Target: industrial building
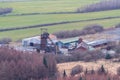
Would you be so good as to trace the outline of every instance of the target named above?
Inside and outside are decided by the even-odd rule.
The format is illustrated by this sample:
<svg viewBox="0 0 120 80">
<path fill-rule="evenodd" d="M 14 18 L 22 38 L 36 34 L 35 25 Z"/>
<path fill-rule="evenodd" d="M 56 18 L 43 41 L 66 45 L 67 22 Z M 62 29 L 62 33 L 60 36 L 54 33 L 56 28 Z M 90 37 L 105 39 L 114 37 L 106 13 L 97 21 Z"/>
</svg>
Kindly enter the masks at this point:
<svg viewBox="0 0 120 80">
<path fill-rule="evenodd" d="M 38 45 L 36 44 L 40 45 L 41 43 L 41 36 L 34 36 L 36 37 L 31 37 L 23 39 L 22 42 L 22 46 L 27 47 L 31 46 L 32 45 Z M 58 42 L 57 37 L 55 35 L 51 34 L 49 36 L 54 43 Z M 51 41 L 48 39 L 47 38 L 48 44 L 51 44 Z"/>
<path fill-rule="evenodd" d="M 48 38 L 44 39 L 40 36 L 37 36 L 29 38 L 23 39 L 22 42 L 23 47 L 26 47 L 24 48 L 28 47 L 32 47 L 37 49 L 38 51 L 38 49 L 41 50 L 45 50 L 45 52 L 52 52 L 57 53 L 55 52 L 60 53 L 69 53 L 67 52 L 73 50 L 77 49 L 81 49 L 86 51 L 87 50 L 93 50 L 94 48 L 93 47 L 88 45 L 87 42 L 78 37 L 71 38 L 65 39 L 57 39 L 57 37 L 55 35 L 51 34 L 49 34 Z M 45 35 L 43 32 L 44 36 L 46 36 L 46 32 Z"/>
<path fill-rule="evenodd" d="M 23 47 L 31 47 L 37 50 L 38 51 L 42 50 L 46 52 L 59 53 L 68 53 L 69 51 L 78 50 L 76 49 L 85 51 L 88 50 L 95 50 L 97 48 L 103 48 L 104 46 L 108 46 L 110 43 L 118 41 L 119 43 L 120 39 L 119 35 L 115 33 L 116 34 L 111 34 L 113 35 L 111 36 L 110 32 L 114 33 L 112 32 L 114 31 L 105 32 L 96 34 L 94 34 L 83 36 L 76 37 L 64 39 L 57 39 L 57 37 L 55 35 L 51 34 L 50 35 L 47 31 L 43 31 L 40 36 L 37 36 L 23 39 L 22 42 Z M 119 31 L 118 32 L 119 34 Z"/>
</svg>

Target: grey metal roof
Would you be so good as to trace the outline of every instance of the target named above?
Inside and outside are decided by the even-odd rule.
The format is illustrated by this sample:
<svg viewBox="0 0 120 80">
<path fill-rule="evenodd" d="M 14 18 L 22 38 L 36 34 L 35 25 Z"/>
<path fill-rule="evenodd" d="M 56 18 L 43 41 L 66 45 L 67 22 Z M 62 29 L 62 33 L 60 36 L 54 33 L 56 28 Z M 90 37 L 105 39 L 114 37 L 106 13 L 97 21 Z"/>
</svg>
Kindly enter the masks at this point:
<svg viewBox="0 0 120 80">
<path fill-rule="evenodd" d="M 79 37 L 74 37 L 72 38 L 63 39 L 59 40 L 59 41 L 63 43 L 69 43 L 73 42 L 78 41 Z"/>
<path fill-rule="evenodd" d="M 109 43 L 110 41 L 106 39 L 100 39 L 102 40 L 97 40 L 90 42 L 86 43 L 89 45 L 92 46 L 101 45 L 99 44 Z"/>
</svg>

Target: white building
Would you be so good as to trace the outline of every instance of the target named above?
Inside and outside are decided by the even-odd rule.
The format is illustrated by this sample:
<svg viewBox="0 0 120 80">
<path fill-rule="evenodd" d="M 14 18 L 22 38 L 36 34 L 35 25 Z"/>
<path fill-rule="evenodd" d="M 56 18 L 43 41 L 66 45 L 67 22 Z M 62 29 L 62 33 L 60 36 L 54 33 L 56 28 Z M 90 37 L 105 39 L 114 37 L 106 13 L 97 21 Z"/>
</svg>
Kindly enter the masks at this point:
<svg viewBox="0 0 120 80">
<path fill-rule="evenodd" d="M 26 38 L 22 40 L 22 46 L 27 47 L 28 45 L 29 47 L 31 43 L 34 44 L 40 44 L 41 40 L 41 36 L 36 36 L 34 37 Z M 58 41 L 55 35 L 50 34 L 49 37 L 52 41 L 52 42 L 48 39 L 48 44 L 51 44 L 53 42 L 54 43 L 56 43 Z"/>
</svg>

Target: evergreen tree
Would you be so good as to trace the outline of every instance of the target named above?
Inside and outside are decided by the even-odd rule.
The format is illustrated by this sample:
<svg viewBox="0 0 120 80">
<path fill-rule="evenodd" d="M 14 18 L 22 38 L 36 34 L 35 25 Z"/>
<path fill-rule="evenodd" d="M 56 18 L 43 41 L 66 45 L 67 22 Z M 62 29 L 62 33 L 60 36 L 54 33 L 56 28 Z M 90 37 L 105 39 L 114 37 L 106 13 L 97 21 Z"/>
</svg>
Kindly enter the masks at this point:
<svg viewBox="0 0 120 80">
<path fill-rule="evenodd" d="M 105 59 L 111 59 L 112 58 L 110 54 L 106 54 Z"/>
<path fill-rule="evenodd" d="M 89 73 L 88 72 L 88 69 L 86 67 L 85 74 Z"/>
<path fill-rule="evenodd" d="M 101 72 L 104 73 L 105 73 L 105 69 L 103 65 L 101 67 Z"/>
<path fill-rule="evenodd" d="M 43 61 L 43 63 L 46 68 L 48 68 L 48 64 L 46 58 L 44 56 Z"/>
<path fill-rule="evenodd" d="M 67 75 L 65 70 L 64 69 L 63 77 L 66 77 Z"/>
<path fill-rule="evenodd" d="M 81 76 L 79 79 L 79 80 L 83 80 Z"/>
<path fill-rule="evenodd" d="M 92 67 L 91 74 L 95 74 L 95 72 L 93 68 Z"/>
<path fill-rule="evenodd" d="M 111 80 L 109 76 L 108 80 Z"/>
</svg>

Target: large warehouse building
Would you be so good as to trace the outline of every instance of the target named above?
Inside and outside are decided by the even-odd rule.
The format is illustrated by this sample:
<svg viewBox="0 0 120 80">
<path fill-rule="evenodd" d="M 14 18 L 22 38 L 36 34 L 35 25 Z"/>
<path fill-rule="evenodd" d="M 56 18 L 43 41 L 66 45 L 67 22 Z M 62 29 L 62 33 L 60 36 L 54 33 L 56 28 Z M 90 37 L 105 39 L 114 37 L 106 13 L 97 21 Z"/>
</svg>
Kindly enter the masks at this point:
<svg viewBox="0 0 120 80">
<path fill-rule="evenodd" d="M 22 40 L 22 45 L 25 47 L 30 46 L 32 44 L 36 45 L 37 44 L 42 44 L 40 43 L 41 41 L 41 36 L 36 36 L 34 37 L 26 38 Z M 51 40 L 55 43 L 58 41 L 56 36 L 52 34 L 49 35 L 49 36 Z M 48 38 L 48 44 L 51 44 L 51 42 Z"/>
</svg>

